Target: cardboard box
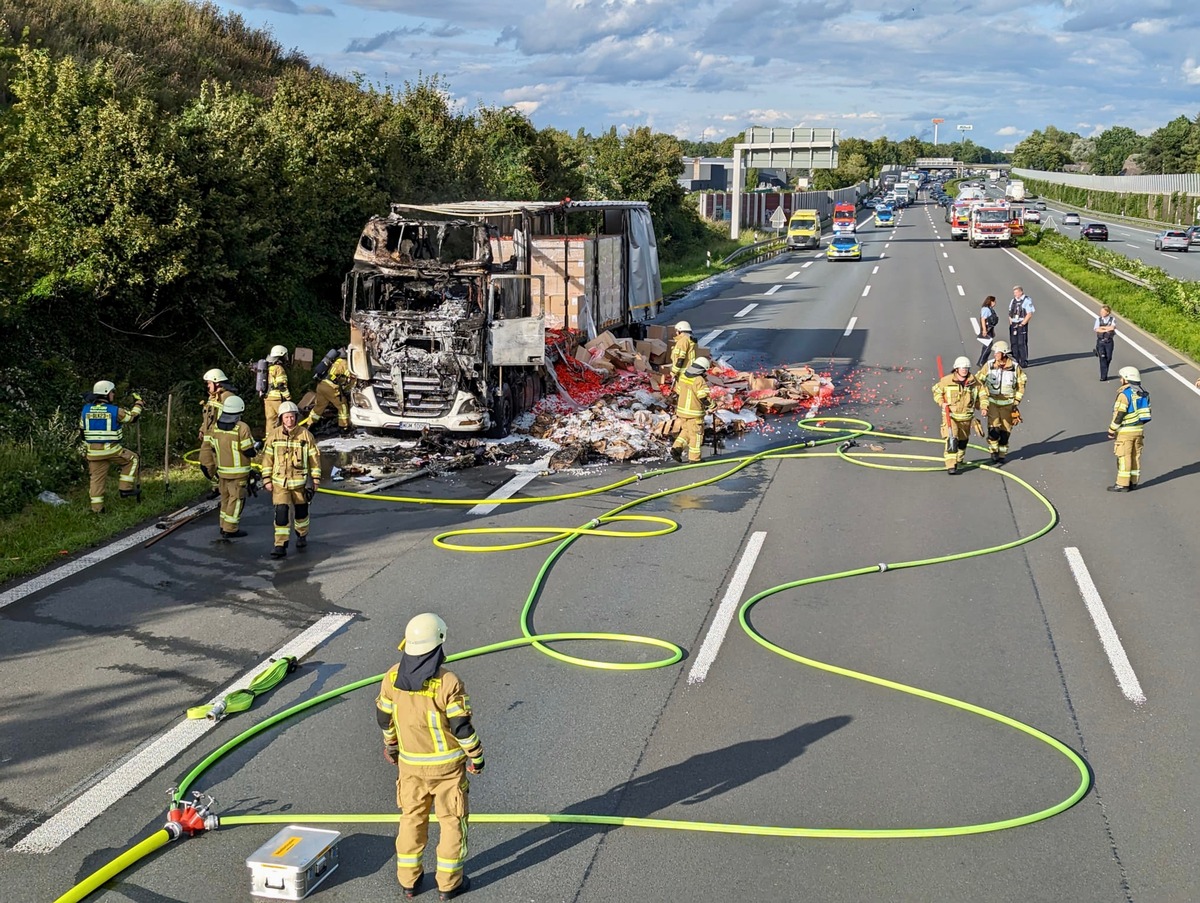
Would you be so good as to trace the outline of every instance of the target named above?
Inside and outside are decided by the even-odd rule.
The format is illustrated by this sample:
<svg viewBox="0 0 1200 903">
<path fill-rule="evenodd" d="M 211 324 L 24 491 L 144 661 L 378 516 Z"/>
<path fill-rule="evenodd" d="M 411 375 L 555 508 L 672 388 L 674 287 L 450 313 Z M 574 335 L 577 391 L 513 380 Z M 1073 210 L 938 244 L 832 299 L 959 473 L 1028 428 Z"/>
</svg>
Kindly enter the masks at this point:
<svg viewBox="0 0 1200 903">
<path fill-rule="evenodd" d="M 640 354 L 635 354 L 633 362 L 634 368 L 637 372 L 648 373 L 652 371 L 652 366 L 645 356 L 639 353 Z"/>
<path fill-rule="evenodd" d="M 767 377 L 751 376 L 749 382 L 749 387 L 750 391 L 772 390 L 773 391 L 778 388 L 778 382 L 775 378 Z"/>
<path fill-rule="evenodd" d="M 313 365 L 313 350 L 310 348 L 297 347 L 294 352 L 293 359 L 293 364 L 306 370 L 311 370 Z"/>
<path fill-rule="evenodd" d="M 674 332 L 673 327 L 669 327 L 660 325 L 647 325 L 645 329 L 647 339 L 651 340 L 668 341 L 669 334 Z"/>
<path fill-rule="evenodd" d="M 617 345 L 617 341 L 615 337 L 611 332 L 606 330 L 584 345 L 590 350 L 596 348 L 603 350 Z"/>
<path fill-rule="evenodd" d="M 775 396 L 758 401 L 757 408 L 760 413 L 783 414 L 796 410 L 799 406 L 799 401 L 778 396 Z"/>
<path fill-rule="evenodd" d="M 707 348 L 698 346 L 696 350 L 696 357 L 704 357 L 708 359 L 712 362 L 713 361 L 712 352 Z"/>
<path fill-rule="evenodd" d="M 631 355 L 635 353 L 635 344 L 632 338 L 626 337 L 622 337 L 615 340 L 616 347 Z"/>
</svg>

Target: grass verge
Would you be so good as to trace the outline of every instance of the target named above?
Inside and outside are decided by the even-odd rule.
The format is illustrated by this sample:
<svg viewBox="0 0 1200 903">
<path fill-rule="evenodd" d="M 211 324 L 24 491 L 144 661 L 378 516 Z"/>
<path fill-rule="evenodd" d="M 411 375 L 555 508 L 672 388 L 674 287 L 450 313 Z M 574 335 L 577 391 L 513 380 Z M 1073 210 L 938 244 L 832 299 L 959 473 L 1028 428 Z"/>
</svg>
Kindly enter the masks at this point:
<svg viewBox="0 0 1200 903">
<path fill-rule="evenodd" d="M 727 224 L 707 224 L 710 234 L 702 246 L 694 245 L 674 259 L 660 262 L 660 275 L 664 297 L 668 297 L 720 272 L 735 268 L 741 264 L 722 265 L 720 261 L 740 247 L 753 243 L 755 235 L 754 231 L 747 231 L 737 240 L 729 238 Z"/>
</svg>

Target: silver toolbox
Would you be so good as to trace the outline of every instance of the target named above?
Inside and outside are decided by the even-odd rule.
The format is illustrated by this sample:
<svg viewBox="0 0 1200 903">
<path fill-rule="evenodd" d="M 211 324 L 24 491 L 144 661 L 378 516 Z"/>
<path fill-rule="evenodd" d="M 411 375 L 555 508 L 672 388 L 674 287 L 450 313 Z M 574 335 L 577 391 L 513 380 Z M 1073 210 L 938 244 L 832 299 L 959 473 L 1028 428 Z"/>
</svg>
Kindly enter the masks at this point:
<svg viewBox="0 0 1200 903">
<path fill-rule="evenodd" d="M 306 897 L 337 868 L 339 863 L 338 842 L 341 834 L 337 831 L 291 825 L 284 828 L 245 861 L 251 872 L 251 894 L 258 897 L 285 900 L 300 900 Z"/>
</svg>

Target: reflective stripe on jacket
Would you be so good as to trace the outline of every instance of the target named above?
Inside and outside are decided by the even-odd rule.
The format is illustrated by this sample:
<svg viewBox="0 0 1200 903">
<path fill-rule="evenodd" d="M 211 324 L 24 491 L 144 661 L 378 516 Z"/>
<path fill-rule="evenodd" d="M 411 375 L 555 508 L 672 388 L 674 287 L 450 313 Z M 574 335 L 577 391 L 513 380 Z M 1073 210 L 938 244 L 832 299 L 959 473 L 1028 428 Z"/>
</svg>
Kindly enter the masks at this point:
<svg viewBox="0 0 1200 903">
<path fill-rule="evenodd" d="M 321 479 L 320 458 L 315 439 L 307 428 L 298 425 L 288 434 L 281 425 L 270 433 L 264 443 L 264 454 L 262 462 L 263 482 L 271 482 L 285 489 L 302 489 L 309 475 L 315 480 Z"/>
<path fill-rule="evenodd" d="M 272 363 L 269 368 L 267 381 L 268 387 L 266 398 L 281 400 L 291 400 L 287 374 L 285 368 L 280 363 Z"/>
<path fill-rule="evenodd" d="M 122 426 L 137 419 L 142 412 L 142 404 L 139 400 L 130 411 L 111 403 L 99 402 L 84 406 L 81 412 L 80 425 L 87 448 L 87 458 L 109 457 L 118 450 L 123 436 Z"/>
<path fill-rule="evenodd" d="M 233 397 L 235 393 L 224 387 L 219 387 L 216 395 L 209 395 L 202 404 L 202 414 L 201 433 L 206 436 L 216 425 L 218 420 L 223 412 L 223 404 L 228 398 Z"/>
<path fill-rule="evenodd" d="M 1117 433 L 1120 438 L 1127 438 L 1144 435 L 1144 425 L 1140 419 L 1140 414 L 1133 400 L 1133 393 L 1138 387 L 1126 386 L 1118 394 L 1115 401 L 1112 420 L 1109 426 L 1109 431 Z"/>
<path fill-rule="evenodd" d="M 985 411 L 989 403 L 1009 406 L 1021 403 L 1026 385 L 1026 376 L 1022 368 L 1010 358 L 1003 367 L 997 367 L 994 360 L 988 362 L 975 377 L 988 390 L 982 400 Z"/>
<path fill-rule="evenodd" d="M 975 410 L 979 408 L 982 388 L 974 376 L 969 374 L 964 382 L 957 381 L 956 374 L 952 372 L 941 379 L 933 388 L 933 396 L 936 403 L 943 406 L 948 406 L 951 419 L 958 421 L 969 421 L 973 418 Z"/>
<path fill-rule="evenodd" d="M 403 766 L 453 766 L 469 757 L 477 759 L 483 755 L 483 748 L 476 731 L 471 726 L 469 735 L 461 739 L 454 734 L 451 722 L 470 725 L 471 710 L 468 697 L 461 681 L 453 672 L 441 668 L 416 691 L 403 690 L 395 685 L 400 665 L 396 664 L 383 678 L 376 702 L 376 709 L 390 717 L 390 726 L 384 729 L 384 743 L 397 745 L 399 762 Z"/>
<path fill-rule="evenodd" d="M 679 397 L 676 407 L 676 417 L 697 418 L 702 417 L 707 407 L 706 403 L 709 397 L 709 388 L 703 375 L 693 376 L 684 375 L 675 383 L 675 391 Z"/>
<path fill-rule="evenodd" d="M 216 426 L 205 436 L 204 445 L 201 451 L 201 464 L 211 470 L 215 465 L 217 476 L 235 479 L 248 476 L 251 469 L 250 455 L 245 454 L 253 449 L 254 441 L 249 428 L 244 422 L 238 421 L 232 430 L 226 430 Z"/>
<path fill-rule="evenodd" d="M 697 345 L 693 338 L 685 333 L 681 333 L 676 336 L 671 352 L 672 368 L 673 377 L 677 379 L 684 370 L 691 365 L 697 355 Z"/>
<path fill-rule="evenodd" d="M 332 365 L 323 381 L 328 383 L 332 386 L 340 391 L 344 391 L 352 379 L 348 364 L 345 358 L 338 358 Z"/>
</svg>

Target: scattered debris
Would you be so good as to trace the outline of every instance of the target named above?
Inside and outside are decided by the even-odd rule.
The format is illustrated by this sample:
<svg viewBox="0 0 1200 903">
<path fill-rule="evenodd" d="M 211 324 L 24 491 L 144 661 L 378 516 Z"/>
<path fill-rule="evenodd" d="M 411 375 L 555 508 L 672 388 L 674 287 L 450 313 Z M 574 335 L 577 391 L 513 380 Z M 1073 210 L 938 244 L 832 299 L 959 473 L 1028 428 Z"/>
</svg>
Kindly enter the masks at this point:
<svg viewBox="0 0 1200 903">
<path fill-rule="evenodd" d="M 38 501 L 54 506 L 68 505 L 67 501 L 52 491 L 46 490 L 38 494 Z"/>
</svg>

